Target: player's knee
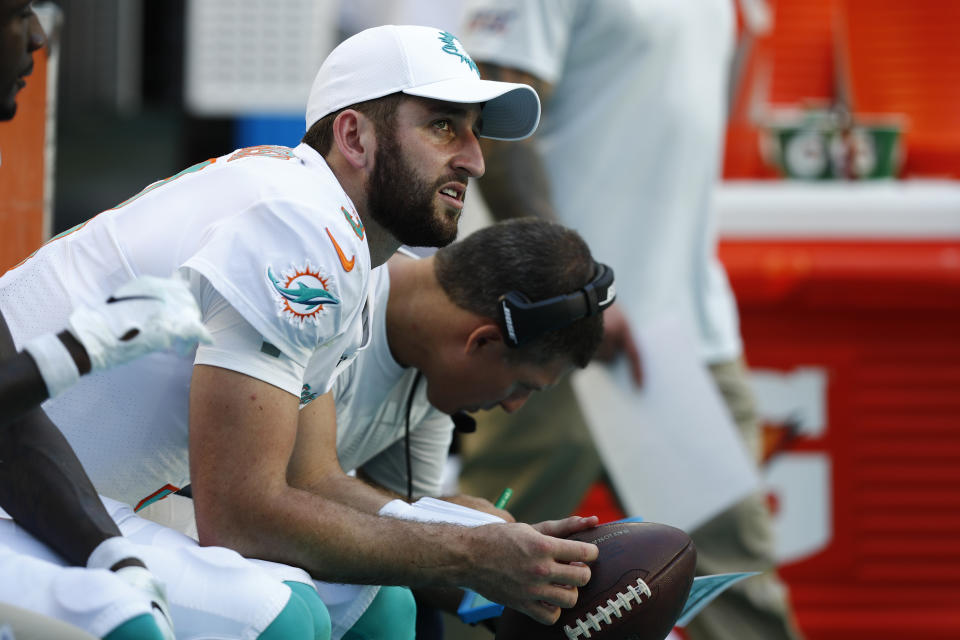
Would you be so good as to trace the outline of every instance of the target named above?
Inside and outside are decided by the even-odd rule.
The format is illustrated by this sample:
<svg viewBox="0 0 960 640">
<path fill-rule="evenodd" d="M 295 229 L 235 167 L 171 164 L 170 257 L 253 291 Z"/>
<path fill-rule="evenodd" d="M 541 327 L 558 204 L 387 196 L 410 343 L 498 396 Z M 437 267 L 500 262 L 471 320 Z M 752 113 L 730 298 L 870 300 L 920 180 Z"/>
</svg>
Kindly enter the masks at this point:
<svg viewBox="0 0 960 640">
<path fill-rule="evenodd" d="M 391 586 L 381 587 L 376 597 L 354 626 L 344 635 L 343 640 L 414 640 L 416 632 L 416 605 L 412 592 L 404 587 Z"/>
<path fill-rule="evenodd" d="M 329 613 L 325 605 L 314 587 L 305 583 L 289 580 L 284 582 L 294 593 L 302 599 L 309 610 L 313 621 L 314 629 L 314 637 L 318 640 L 328 640 L 331 636 L 331 621 Z"/>
<path fill-rule="evenodd" d="M 142 614 L 128 620 L 105 635 L 103 640 L 164 640 L 164 636 L 157 624 L 154 618 L 151 614 Z"/>
<path fill-rule="evenodd" d="M 287 604 L 265 630 L 258 636 L 258 640 L 330 640 L 330 621 L 325 606 L 316 597 L 316 604 L 308 595 L 306 599 L 297 593 L 301 590 L 291 588 L 291 595 Z M 319 602 L 319 608 L 315 605 Z"/>
</svg>

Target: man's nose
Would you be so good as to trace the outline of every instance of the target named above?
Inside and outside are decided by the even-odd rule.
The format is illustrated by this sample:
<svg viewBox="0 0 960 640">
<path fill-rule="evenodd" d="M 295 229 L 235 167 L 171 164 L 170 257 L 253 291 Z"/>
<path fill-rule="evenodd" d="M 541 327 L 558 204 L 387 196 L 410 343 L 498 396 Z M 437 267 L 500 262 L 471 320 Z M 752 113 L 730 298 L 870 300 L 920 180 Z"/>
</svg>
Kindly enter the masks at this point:
<svg viewBox="0 0 960 640">
<path fill-rule="evenodd" d="M 485 165 L 479 139 L 471 128 L 463 137 L 463 142 L 462 146 L 454 160 L 455 169 L 471 177 L 477 178 L 482 176 L 485 171 Z"/>
</svg>

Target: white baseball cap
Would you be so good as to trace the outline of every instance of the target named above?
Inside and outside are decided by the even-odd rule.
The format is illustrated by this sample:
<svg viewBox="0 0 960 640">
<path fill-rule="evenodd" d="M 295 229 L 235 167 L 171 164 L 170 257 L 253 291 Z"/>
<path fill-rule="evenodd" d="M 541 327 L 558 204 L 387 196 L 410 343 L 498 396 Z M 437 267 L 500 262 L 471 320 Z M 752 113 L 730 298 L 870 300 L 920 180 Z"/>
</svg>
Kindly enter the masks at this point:
<svg viewBox="0 0 960 640">
<path fill-rule="evenodd" d="M 448 32 L 429 27 L 385 25 L 365 30 L 347 39 L 331 52 L 316 75 L 307 104 L 306 125 L 308 129 L 322 117 L 351 105 L 397 92 L 455 103 L 483 103 L 481 136 L 494 139 L 513 140 L 527 137 L 535 131 L 540 119 L 540 101 L 535 91 L 529 85 L 494 81 L 482 80 L 476 65 L 456 38 Z"/>
</svg>

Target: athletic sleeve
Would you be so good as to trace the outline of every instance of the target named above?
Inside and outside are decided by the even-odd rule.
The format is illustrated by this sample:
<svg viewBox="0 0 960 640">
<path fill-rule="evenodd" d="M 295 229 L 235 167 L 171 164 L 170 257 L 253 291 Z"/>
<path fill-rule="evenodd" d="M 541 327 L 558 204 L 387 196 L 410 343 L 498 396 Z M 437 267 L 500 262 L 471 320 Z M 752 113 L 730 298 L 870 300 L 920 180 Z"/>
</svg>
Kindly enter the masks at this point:
<svg viewBox="0 0 960 640">
<path fill-rule="evenodd" d="M 572 33 L 582 3 L 575 0 L 526 0 L 520 3 L 513 0 L 467 0 L 463 14 L 464 20 L 460 35 L 465 48 L 475 60 L 526 71 L 545 81 L 555 84 L 561 75 Z"/>
<path fill-rule="evenodd" d="M 194 271 L 189 271 L 190 287 L 199 303 L 204 324 L 213 337 L 213 343 L 199 346 L 193 363 L 220 367 L 241 373 L 265 382 L 295 395 L 300 395 L 305 368 L 274 347 L 249 323 L 245 320 L 209 282 L 206 278 Z"/>
<path fill-rule="evenodd" d="M 359 352 L 368 345 L 370 332 L 369 313 L 369 304 L 364 304 L 362 312 L 362 317 L 348 327 L 336 338 L 326 343 L 316 350 L 306 366 L 303 389 L 301 395 L 301 409 L 318 396 L 331 390 L 336 380 L 356 358 Z"/>
<path fill-rule="evenodd" d="M 443 475 L 453 434 L 454 425 L 450 416 L 441 412 L 430 405 L 426 398 L 426 385 L 421 383 L 411 415 L 410 448 L 414 499 L 425 496 L 441 496 Z M 378 484 L 400 495 L 406 495 L 407 471 L 404 438 L 400 439 L 361 466 L 363 472 Z"/>
<path fill-rule="evenodd" d="M 362 238 L 351 228 L 339 202 L 318 195 L 318 202 L 305 204 L 274 197 L 255 202 L 241 212 L 207 227 L 197 249 L 183 265 L 202 274 L 234 309 L 268 342 L 299 365 L 305 366 L 318 348 L 336 339 L 357 316 L 366 295 L 366 281 L 369 271 L 369 253 Z"/>
</svg>

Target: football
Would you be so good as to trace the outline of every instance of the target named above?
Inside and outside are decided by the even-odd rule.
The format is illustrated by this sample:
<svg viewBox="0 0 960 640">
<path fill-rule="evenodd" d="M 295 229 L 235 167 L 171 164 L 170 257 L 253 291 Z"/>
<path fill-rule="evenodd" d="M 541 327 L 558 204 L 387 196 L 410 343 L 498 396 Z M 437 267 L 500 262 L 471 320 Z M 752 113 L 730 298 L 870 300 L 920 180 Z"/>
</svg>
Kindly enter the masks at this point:
<svg viewBox="0 0 960 640">
<path fill-rule="evenodd" d="M 496 640 L 577 640 L 584 638 L 599 640 L 662 640 L 667 637 L 684 606 L 692 584 L 696 559 L 696 548 L 689 536 L 680 529 L 658 523 L 636 522 L 606 524 L 574 534 L 569 538 L 596 544 L 599 549 L 598 558 L 590 564 L 592 574 L 589 583 L 579 589 L 578 601 L 574 607 L 562 610 L 558 623 L 549 626 L 538 623 L 524 614 L 506 608 L 497 623 Z"/>
</svg>

